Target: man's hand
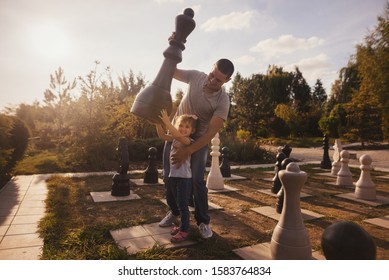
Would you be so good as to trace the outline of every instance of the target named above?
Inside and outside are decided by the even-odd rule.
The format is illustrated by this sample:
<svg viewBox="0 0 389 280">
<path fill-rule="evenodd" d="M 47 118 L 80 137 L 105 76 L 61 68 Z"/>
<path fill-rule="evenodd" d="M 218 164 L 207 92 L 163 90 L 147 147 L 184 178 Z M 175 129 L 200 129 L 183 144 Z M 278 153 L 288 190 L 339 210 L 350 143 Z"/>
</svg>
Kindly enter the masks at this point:
<svg viewBox="0 0 389 280">
<path fill-rule="evenodd" d="M 171 159 L 170 159 L 172 164 L 179 168 L 184 162 L 191 154 L 188 148 L 186 147 L 181 147 L 177 149 L 177 151 L 173 154 L 171 155 Z"/>
</svg>

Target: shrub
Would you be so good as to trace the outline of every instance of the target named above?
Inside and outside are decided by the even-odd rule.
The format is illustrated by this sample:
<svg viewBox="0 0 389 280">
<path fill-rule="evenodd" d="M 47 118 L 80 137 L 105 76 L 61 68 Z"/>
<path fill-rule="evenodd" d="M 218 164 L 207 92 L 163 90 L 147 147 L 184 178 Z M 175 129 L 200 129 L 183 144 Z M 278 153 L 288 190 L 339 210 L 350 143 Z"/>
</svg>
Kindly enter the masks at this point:
<svg viewBox="0 0 389 280">
<path fill-rule="evenodd" d="M 221 136 L 221 147 L 228 147 L 230 152 L 229 159 L 232 161 L 240 163 L 269 163 L 274 161 L 274 156 L 268 151 L 264 149 L 260 148 L 259 144 L 252 140 L 240 141 L 233 137 L 229 136 L 222 138 Z"/>
</svg>

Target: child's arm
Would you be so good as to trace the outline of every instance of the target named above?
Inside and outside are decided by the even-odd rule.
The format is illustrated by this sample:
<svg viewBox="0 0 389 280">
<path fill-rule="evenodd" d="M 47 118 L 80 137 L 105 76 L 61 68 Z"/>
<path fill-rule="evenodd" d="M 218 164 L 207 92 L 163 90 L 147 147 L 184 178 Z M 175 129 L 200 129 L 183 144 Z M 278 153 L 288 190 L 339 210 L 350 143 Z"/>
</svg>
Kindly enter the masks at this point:
<svg viewBox="0 0 389 280">
<path fill-rule="evenodd" d="M 172 135 L 170 135 L 166 134 L 161 125 L 160 124 L 156 124 L 156 128 L 158 137 L 162 139 L 162 140 L 169 141 L 169 142 L 173 140 L 173 139 Z"/>
<path fill-rule="evenodd" d="M 188 137 L 183 136 L 171 123 L 168 114 L 167 116 L 167 111 L 163 109 L 161 112 L 161 116 L 160 117 L 164 124 L 171 134 L 173 138 L 185 145 L 190 145 L 191 143 L 190 138 Z"/>
</svg>

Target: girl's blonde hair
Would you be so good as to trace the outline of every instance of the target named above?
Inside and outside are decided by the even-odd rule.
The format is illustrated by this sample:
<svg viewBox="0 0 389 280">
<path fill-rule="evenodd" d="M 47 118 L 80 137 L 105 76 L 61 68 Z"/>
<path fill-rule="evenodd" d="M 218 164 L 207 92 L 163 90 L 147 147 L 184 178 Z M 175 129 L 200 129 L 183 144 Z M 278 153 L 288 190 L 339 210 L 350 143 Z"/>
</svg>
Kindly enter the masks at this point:
<svg viewBox="0 0 389 280">
<path fill-rule="evenodd" d="M 192 129 L 192 133 L 194 133 L 196 129 L 197 121 L 197 116 L 193 115 L 184 114 L 179 116 L 178 116 L 175 121 L 175 127 L 178 128 L 179 124 L 182 123 L 189 123 L 191 125 Z"/>
</svg>

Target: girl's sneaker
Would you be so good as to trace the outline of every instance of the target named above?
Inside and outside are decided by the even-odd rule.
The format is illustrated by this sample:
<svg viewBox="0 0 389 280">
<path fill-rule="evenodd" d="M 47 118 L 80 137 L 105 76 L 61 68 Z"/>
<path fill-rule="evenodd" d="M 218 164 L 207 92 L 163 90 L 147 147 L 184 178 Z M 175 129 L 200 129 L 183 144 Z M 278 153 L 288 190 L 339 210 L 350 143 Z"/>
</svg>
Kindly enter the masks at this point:
<svg viewBox="0 0 389 280">
<path fill-rule="evenodd" d="M 180 230 L 180 227 L 176 226 L 174 226 L 173 228 L 172 226 L 171 232 L 170 232 L 172 236 L 176 235 Z"/>
<path fill-rule="evenodd" d="M 171 238 L 171 242 L 174 243 L 179 243 L 187 240 L 188 238 L 188 232 L 178 231 L 178 233 Z"/>
</svg>

